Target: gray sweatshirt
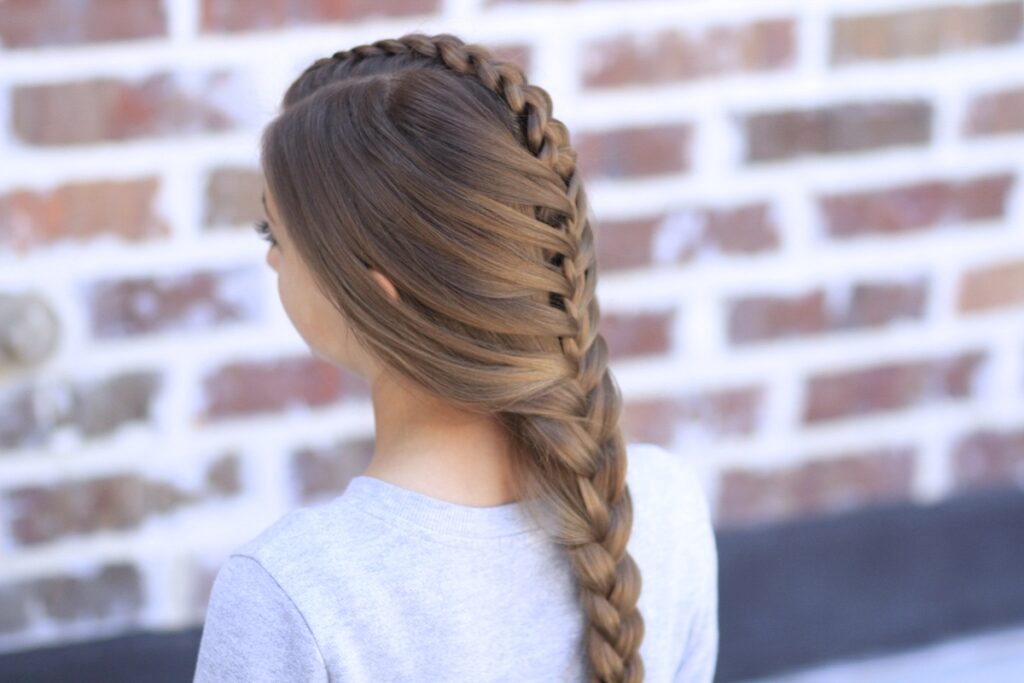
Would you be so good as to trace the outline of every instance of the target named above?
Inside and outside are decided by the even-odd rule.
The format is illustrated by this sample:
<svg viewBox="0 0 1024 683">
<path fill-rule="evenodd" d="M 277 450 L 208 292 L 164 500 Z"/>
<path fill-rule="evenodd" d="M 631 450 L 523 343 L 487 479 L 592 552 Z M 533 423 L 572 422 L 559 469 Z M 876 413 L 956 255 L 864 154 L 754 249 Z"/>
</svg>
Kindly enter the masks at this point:
<svg viewBox="0 0 1024 683">
<path fill-rule="evenodd" d="M 584 682 L 583 615 L 565 550 L 547 540 L 516 504 L 474 508 L 443 501 L 363 474 L 352 479 L 343 493 L 330 501 L 290 511 L 230 555 L 217 573 L 210 596 L 194 679 L 196 683 L 320 682 L 351 683 L 410 682 Z M 651 443 L 628 444 L 627 482 L 633 499 L 634 523 L 627 547 L 643 575 L 639 606 L 646 625 L 640 651 L 648 683 L 711 683 L 718 653 L 717 549 L 706 498 L 693 467 L 676 454 Z"/>
</svg>

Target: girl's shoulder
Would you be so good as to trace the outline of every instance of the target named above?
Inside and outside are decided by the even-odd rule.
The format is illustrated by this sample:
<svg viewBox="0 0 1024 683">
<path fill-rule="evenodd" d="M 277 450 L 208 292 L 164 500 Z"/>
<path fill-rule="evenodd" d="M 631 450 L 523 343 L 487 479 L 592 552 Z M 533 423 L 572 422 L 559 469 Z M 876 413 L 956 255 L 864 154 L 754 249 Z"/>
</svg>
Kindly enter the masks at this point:
<svg viewBox="0 0 1024 683">
<path fill-rule="evenodd" d="M 699 517 L 708 515 L 710 511 L 705 486 L 695 464 L 684 456 L 655 443 L 645 442 L 634 442 L 627 445 L 627 481 L 635 502 L 637 498 L 652 499 L 666 507 L 673 507 L 680 510 L 680 514 Z"/>
<path fill-rule="evenodd" d="M 628 546 L 642 573 L 643 585 L 639 603 L 646 622 L 651 626 L 644 642 L 645 650 L 660 662 L 671 662 L 671 668 L 660 671 L 658 680 L 705 682 L 711 680 L 717 656 L 718 553 L 709 500 L 696 465 L 684 456 L 655 444 L 637 443 L 628 446 L 627 480 L 633 504 L 633 527 Z"/>
<path fill-rule="evenodd" d="M 629 547 L 645 559 L 649 568 L 663 567 L 669 571 L 674 568 L 691 572 L 698 569 L 708 572 L 714 571 L 717 559 L 711 508 L 704 484 L 695 465 L 680 454 L 653 443 L 632 443 L 627 446 L 628 462 L 626 477 L 633 508 L 633 526 Z"/>
</svg>

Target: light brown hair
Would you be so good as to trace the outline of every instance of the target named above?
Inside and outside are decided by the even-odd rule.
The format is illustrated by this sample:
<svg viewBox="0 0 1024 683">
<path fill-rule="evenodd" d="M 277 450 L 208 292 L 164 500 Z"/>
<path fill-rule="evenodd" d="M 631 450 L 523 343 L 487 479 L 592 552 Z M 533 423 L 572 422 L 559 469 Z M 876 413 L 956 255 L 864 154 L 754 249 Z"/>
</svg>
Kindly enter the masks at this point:
<svg viewBox="0 0 1024 683">
<path fill-rule="evenodd" d="M 637 607 L 642 575 L 626 548 L 633 521 L 632 500 L 625 480 L 627 457 L 620 423 L 621 395 L 608 366 L 608 347 L 598 330 L 597 269 L 586 196 L 565 125 L 552 116 L 552 101 L 546 90 L 527 82 L 522 68 L 454 35 L 413 33 L 351 48 L 314 61 L 286 90 L 279 115 L 262 132 L 260 164 L 290 238 L 323 292 L 346 319 L 355 338 L 382 364 L 464 411 L 497 417 L 515 445 L 516 492 L 533 519 L 554 519 L 547 533 L 568 552 L 579 590 L 591 681 L 638 683 L 645 675 L 639 651 L 645 625 Z M 400 294 L 392 302 L 370 275 L 367 265 L 388 276 Z"/>
</svg>

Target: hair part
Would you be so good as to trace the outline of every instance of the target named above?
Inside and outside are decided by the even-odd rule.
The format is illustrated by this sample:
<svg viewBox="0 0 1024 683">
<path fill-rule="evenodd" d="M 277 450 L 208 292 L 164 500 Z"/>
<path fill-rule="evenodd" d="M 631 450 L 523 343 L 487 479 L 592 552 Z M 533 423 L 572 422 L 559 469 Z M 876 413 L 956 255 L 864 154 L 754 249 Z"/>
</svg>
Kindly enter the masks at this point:
<svg viewBox="0 0 1024 683">
<path fill-rule="evenodd" d="M 627 457 L 620 419 L 622 397 L 608 365 L 608 349 L 598 330 L 597 269 L 587 201 L 566 126 L 552 116 L 552 101 L 546 90 L 528 83 L 521 68 L 450 34 L 409 34 L 340 51 L 311 63 L 285 91 L 281 112 L 264 128 L 260 163 L 290 237 L 324 294 L 347 321 L 354 337 L 382 366 L 439 399 L 472 413 L 495 417 L 506 430 L 516 450 L 512 465 L 516 495 L 527 511 L 569 555 L 585 620 L 584 636 L 591 681 L 638 683 L 644 678 L 639 649 L 645 626 L 637 606 L 642 575 L 626 547 L 632 528 L 633 506 L 626 480 Z M 400 294 L 393 302 L 373 280 L 366 265 L 386 274 Z"/>
</svg>

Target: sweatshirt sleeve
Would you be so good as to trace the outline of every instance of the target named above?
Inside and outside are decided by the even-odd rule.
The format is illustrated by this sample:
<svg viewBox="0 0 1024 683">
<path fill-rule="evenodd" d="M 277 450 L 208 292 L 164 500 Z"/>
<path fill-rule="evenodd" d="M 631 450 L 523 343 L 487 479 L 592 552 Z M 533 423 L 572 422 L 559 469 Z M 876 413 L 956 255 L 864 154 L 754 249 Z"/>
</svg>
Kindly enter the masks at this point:
<svg viewBox="0 0 1024 683">
<path fill-rule="evenodd" d="M 673 679 L 673 683 L 712 683 L 716 669 L 719 645 L 718 600 L 718 560 L 717 547 L 708 502 L 696 473 L 686 464 L 687 488 L 692 494 L 691 499 L 695 509 L 690 519 L 695 520 L 695 528 L 691 537 L 695 540 L 687 552 L 687 563 L 695 568 L 696 582 L 695 603 L 689 611 L 692 615 L 683 658 L 678 664 Z"/>
<path fill-rule="evenodd" d="M 212 587 L 199 648 L 194 683 L 213 683 L 289 681 L 299 683 L 328 681 L 326 667 L 317 643 L 304 618 L 291 599 L 257 559 L 248 556 L 235 554 L 230 556 L 218 572 Z"/>
</svg>

